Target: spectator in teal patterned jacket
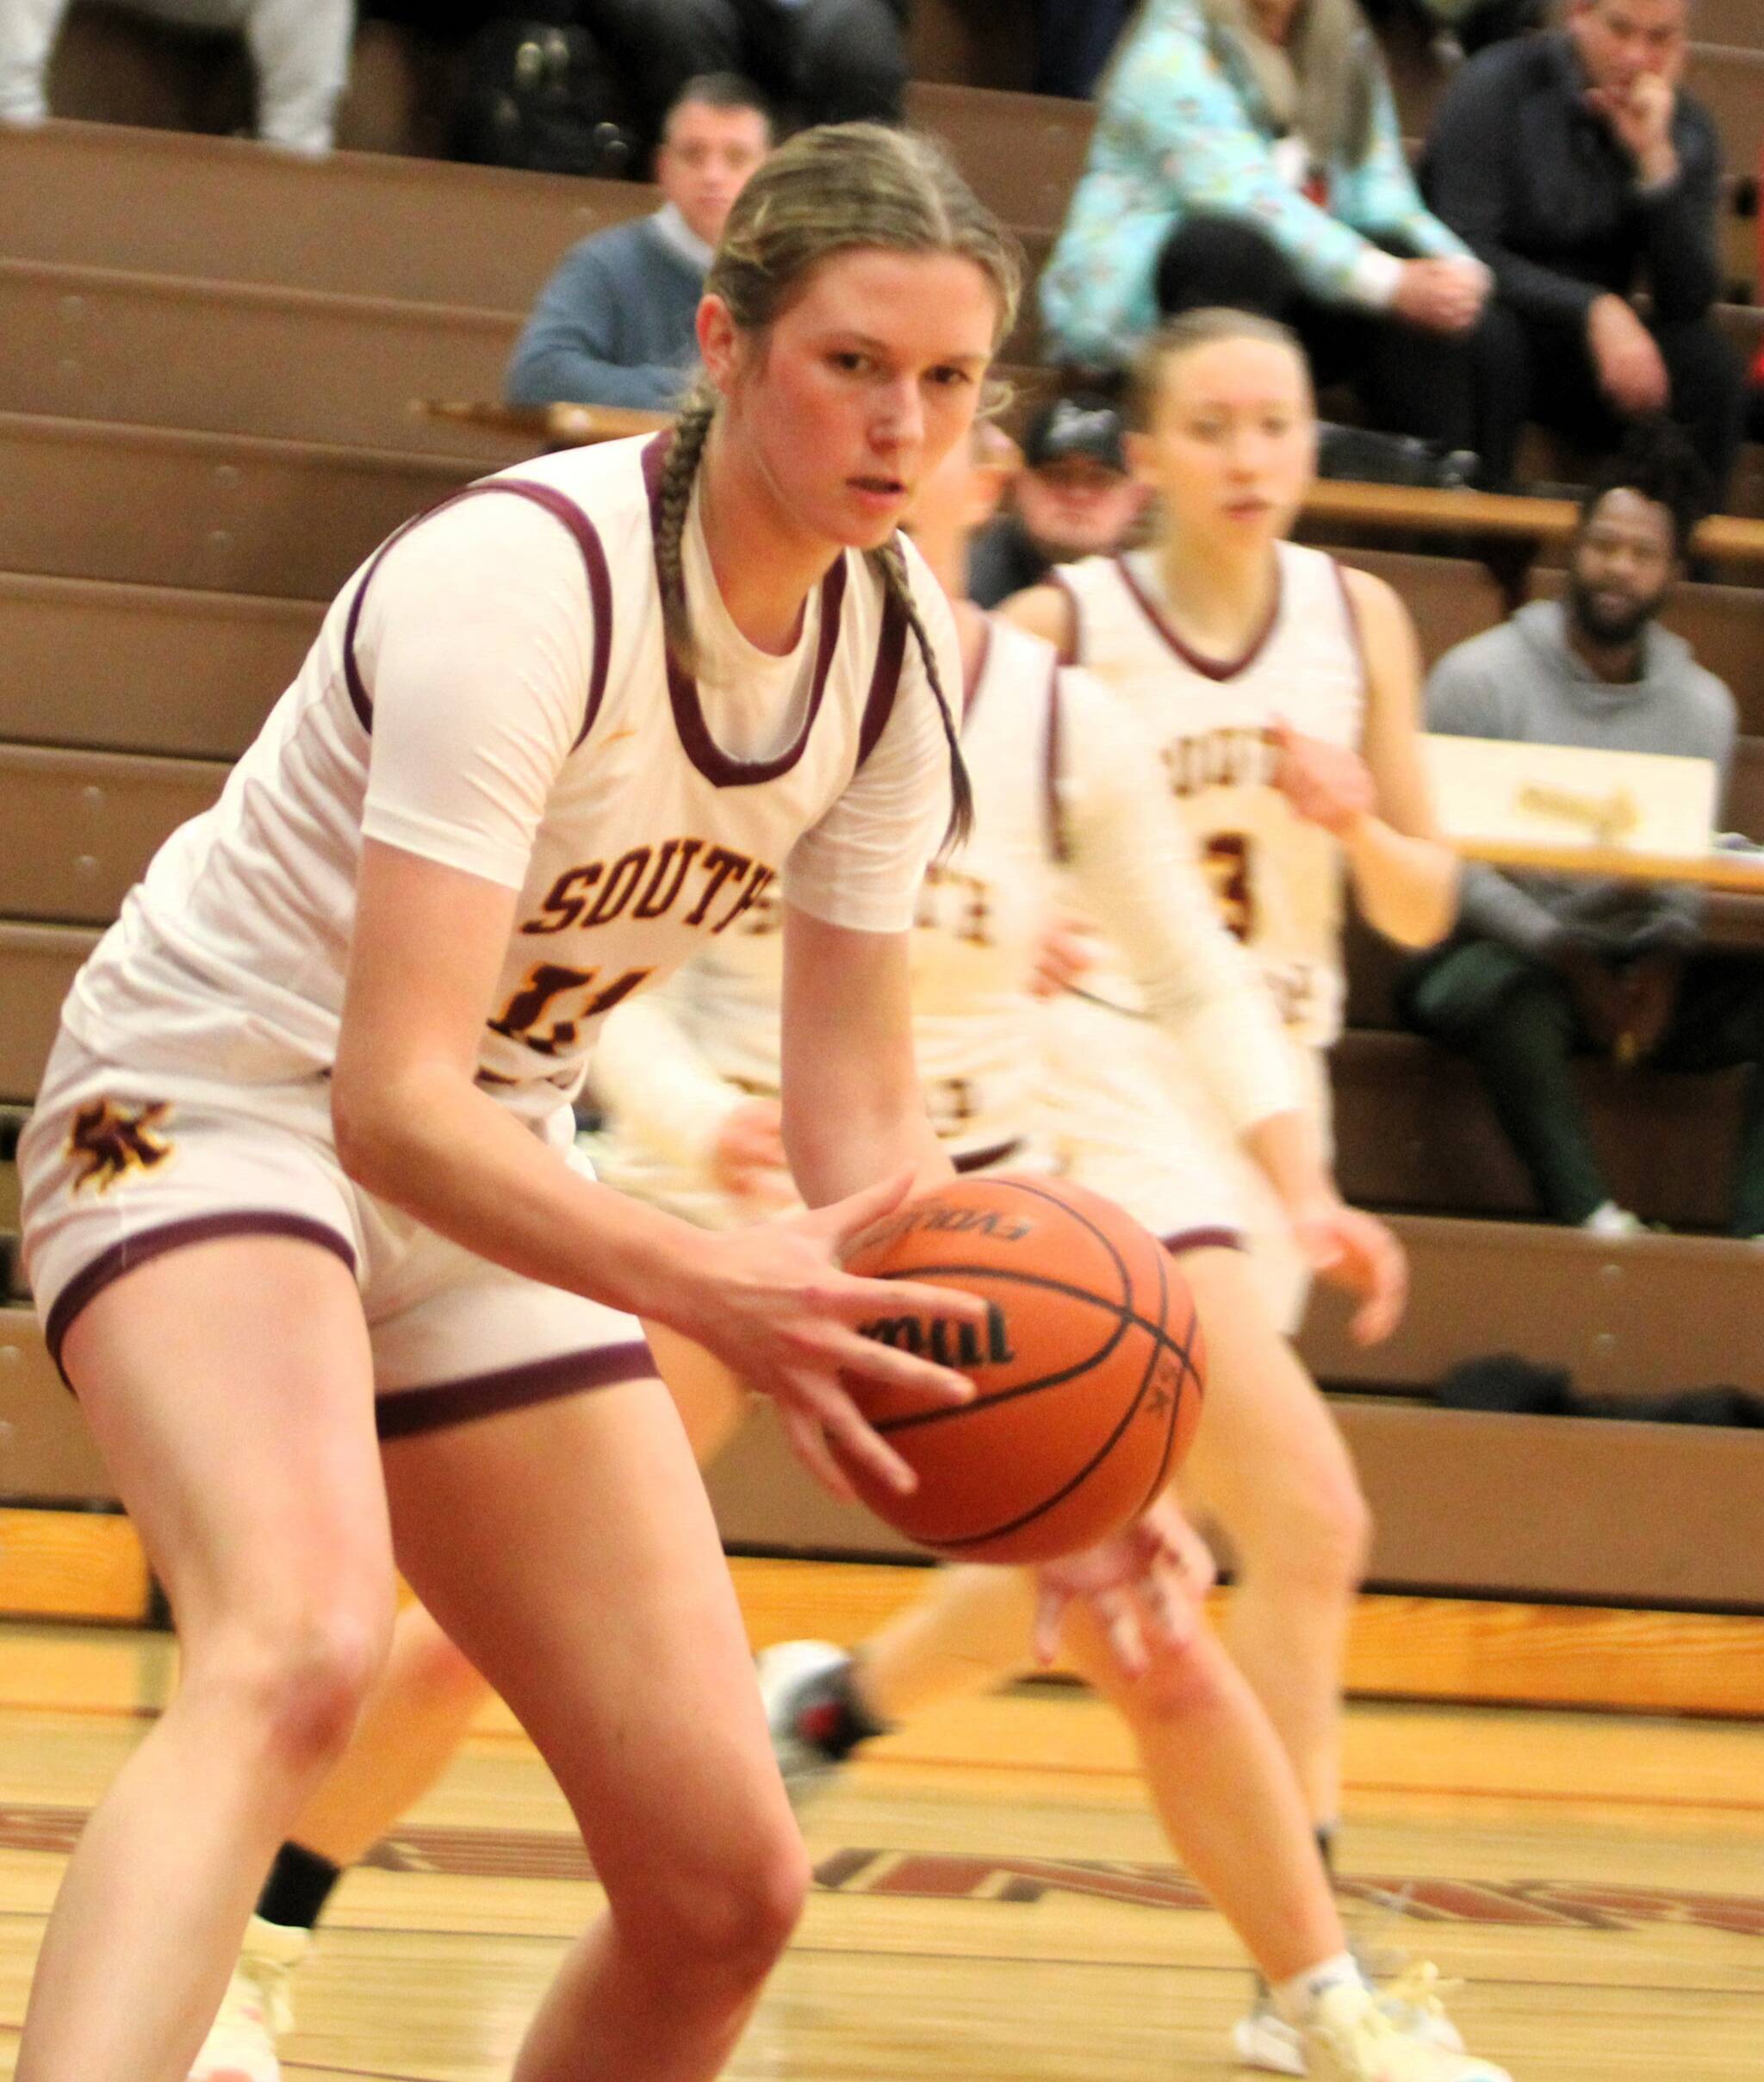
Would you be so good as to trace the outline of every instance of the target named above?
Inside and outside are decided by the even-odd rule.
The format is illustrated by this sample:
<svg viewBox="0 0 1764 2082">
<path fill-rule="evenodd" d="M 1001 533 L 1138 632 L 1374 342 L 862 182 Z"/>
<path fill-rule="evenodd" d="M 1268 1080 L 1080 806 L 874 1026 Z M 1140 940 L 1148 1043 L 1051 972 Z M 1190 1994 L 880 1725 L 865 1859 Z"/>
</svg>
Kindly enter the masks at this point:
<svg viewBox="0 0 1764 2082">
<path fill-rule="evenodd" d="M 1263 310 L 1300 332 L 1321 384 L 1351 376 L 1375 424 L 1467 448 L 1473 432 L 1469 339 L 1480 320 L 1489 277 L 1461 240 L 1425 209 L 1407 165 L 1382 59 L 1355 0 L 1146 0 L 1102 82 L 1091 152 L 1040 287 L 1045 332 L 1053 357 L 1094 368 L 1121 367 L 1164 314 L 1216 304 Z"/>
</svg>

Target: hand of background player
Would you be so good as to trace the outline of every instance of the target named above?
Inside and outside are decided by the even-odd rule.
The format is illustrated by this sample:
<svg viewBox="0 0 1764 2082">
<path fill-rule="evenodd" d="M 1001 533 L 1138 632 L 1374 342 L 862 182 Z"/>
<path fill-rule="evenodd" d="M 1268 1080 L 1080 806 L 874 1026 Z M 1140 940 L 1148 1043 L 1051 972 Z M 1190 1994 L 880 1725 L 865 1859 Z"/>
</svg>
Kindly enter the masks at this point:
<svg viewBox="0 0 1764 2082">
<path fill-rule="evenodd" d="M 1405 1252 L 1396 1236 L 1377 1218 L 1333 1199 L 1291 1212 L 1293 1232 L 1309 1264 L 1320 1277 L 1358 1297 L 1360 1303 L 1351 1320 L 1351 1334 L 1362 1346 L 1376 1343 L 1390 1335 L 1401 1320 L 1407 1297 L 1407 1270 Z"/>
<path fill-rule="evenodd" d="M 835 1495 L 849 1501 L 854 1492 L 830 1449 L 831 1439 L 887 1485 L 906 1494 L 916 1484 L 911 1470 L 861 1416 L 842 1377 L 850 1377 L 955 1404 L 971 1399 L 974 1389 L 966 1376 L 860 1334 L 859 1325 L 876 1318 L 915 1314 L 984 1324 L 985 1302 L 950 1288 L 861 1278 L 840 1270 L 842 1254 L 856 1238 L 899 1206 L 914 1187 L 915 1173 L 907 1169 L 892 1179 L 811 1213 L 705 1238 L 689 1301 L 672 1326 L 710 1350 L 753 1389 L 773 1398 L 790 1444 L 810 1470 Z"/>
<path fill-rule="evenodd" d="M 1144 1674 L 1157 1647 L 1180 1650 L 1187 1645 L 1201 1621 L 1202 1603 L 1215 1576 L 1214 1557 L 1168 1495 L 1158 1499 L 1139 1520 L 1108 1540 L 1037 1569 L 1038 1600 L 1033 1639 L 1035 1655 L 1043 1664 L 1052 1662 L 1071 1606 L 1081 1601 L 1120 1667 L 1132 1678 Z"/>
<path fill-rule="evenodd" d="M 776 1101 L 755 1097 L 737 1103 L 724 1116 L 711 1149 L 710 1171 L 719 1190 L 757 1209 L 787 1208 L 796 1197 L 782 1136 L 781 1109 Z"/>
<path fill-rule="evenodd" d="M 1050 999 L 1081 983 L 1098 959 L 1099 945 L 1093 926 L 1080 913 L 1062 910 L 1049 914 L 1037 942 L 1028 987 L 1031 995 L 1040 999 Z"/>
<path fill-rule="evenodd" d="M 1372 814 L 1376 809 L 1376 787 L 1366 762 L 1354 751 L 1297 732 L 1283 718 L 1276 718 L 1270 730 L 1278 755 L 1273 782 L 1287 798 L 1295 814 L 1340 836 L 1363 817 Z"/>
</svg>

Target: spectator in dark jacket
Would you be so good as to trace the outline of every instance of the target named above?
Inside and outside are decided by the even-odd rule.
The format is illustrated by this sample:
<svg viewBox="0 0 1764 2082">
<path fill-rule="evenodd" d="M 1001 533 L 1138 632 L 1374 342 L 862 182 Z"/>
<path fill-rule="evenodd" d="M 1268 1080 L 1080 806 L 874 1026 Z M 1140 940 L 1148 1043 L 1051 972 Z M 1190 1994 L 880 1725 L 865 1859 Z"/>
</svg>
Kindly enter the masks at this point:
<svg viewBox="0 0 1764 2082">
<path fill-rule="evenodd" d="M 1450 85 L 1429 139 L 1423 186 L 1434 208 L 1494 272 L 1494 305 L 1477 339 L 1480 407 L 1477 444 L 1492 481 L 1509 476 L 1523 425 L 1535 419 L 1596 450 L 1614 449 L 1624 423 L 1668 413 L 1690 436 L 1722 497 L 1741 438 L 1742 369 L 1711 315 L 1719 289 L 1716 226 L 1720 152 L 1711 118 L 1681 88 L 1687 0 L 1572 0 L 1563 31 L 1497 45 L 1465 65 Z M 1644 284 L 1651 300 L 1645 317 L 1631 300 Z"/>
<path fill-rule="evenodd" d="M 589 236 L 570 249 L 544 287 L 516 347 L 505 379 L 505 395 L 512 405 L 539 405 L 562 401 L 661 410 L 674 406 L 697 361 L 695 319 L 711 252 L 739 190 L 771 148 L 770 120 L 756 90 L 732 74 L 690 80 L 668 115 L 655 169 L 665 201 L 659 211 Z"/>
</svg>

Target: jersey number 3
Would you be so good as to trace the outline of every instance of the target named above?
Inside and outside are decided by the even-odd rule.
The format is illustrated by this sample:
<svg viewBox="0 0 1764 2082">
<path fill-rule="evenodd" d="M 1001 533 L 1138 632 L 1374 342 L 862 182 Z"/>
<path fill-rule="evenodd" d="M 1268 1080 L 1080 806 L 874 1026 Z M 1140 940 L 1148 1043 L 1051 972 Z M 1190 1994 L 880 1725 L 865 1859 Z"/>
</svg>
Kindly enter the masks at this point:
<svg viewBox="0 0 1764 2082">
<path fill-rule="evenodd" d="M 1212 892 L 1225 925 L 1239 940 L 1248 941 L 1254 935 L 1255 910 L 1251 861 L 1252 849 L 1249 836 L 1243 833 L 1214 833 L 1205 841 L 1203 858 Z"/>
</svg>

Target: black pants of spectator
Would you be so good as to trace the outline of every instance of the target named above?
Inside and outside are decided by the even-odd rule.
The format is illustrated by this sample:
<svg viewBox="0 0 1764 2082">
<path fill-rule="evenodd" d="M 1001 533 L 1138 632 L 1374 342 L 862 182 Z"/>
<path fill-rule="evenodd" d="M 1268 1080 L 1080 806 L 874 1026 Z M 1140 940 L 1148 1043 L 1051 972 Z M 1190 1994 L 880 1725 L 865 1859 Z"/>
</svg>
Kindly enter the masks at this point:
<svg viewBox="0 0 1764 2082">
<path fill-rule="evenodd" d="M 667 109 L 690 78 L 724 71 L 745 75 L 773 99 L 786 124 L 900 120 L 907 71 L 902 8 L 890 0 L 803 0 L 796 6 L 776 0 L 594 0 L 587 17 L 618 61 L 654 140 Z"/>
<path fill-rule="evenodd" d="M 1578 1016 L 1567 984 L 1555 972 L 1493 942 L 1465 939 L 1413 966 L 1401 992 L 1404 1014 L 1417 1029 L 1468 1056 L 1550 1219 L 1576 1226 L 1612 1198 L 1569 1067 L 1573 1056 L 1598 1052 Z M 1751 1066 L 1730 1199 L 1730 1228 L 1737 1236 L 1764 1236 L 1764 962 L 1714 950 L 1687 956 L 1673 1016 L 1657 1047 L 1635 1072 L 1706 1072 Z"/>
<path fill-rule="evenodd" d="M 1477 446 L 1484 459 L 1486 482 L 1497 485 L 1510 482 L 1520 437 L 1527 421 L 1537 421 L 1594 453 L 1614 451 L 1622 440 L 1624 422 L 1600 391 L 1583 328 L 1541 322 L 1524 316 L 1499 297 L 1493 300 L 1477 333 Z M 1718 504 L 1724 501 L 1743 434 L 1744 372 L 1741 358 L 1709 317 L 1694 320 L 1649 320 L 1649 326 L 1670 377 L 1669 417 L 1684 430 L 1711 476 Z"/>
<path fill-rule="evenodd" d="M 1078 99 L 1088 99 L 1115 47 L 1132 6 L 1132 0 L 1037 0 L 1034 92 Z"/>
<path fill-rule="evenodd" d="M 1270 237 L 1246 219 L 1222 214 L 1199 214 L 1180 224 L 1167 240 L 1158 262 L 1154 291 L 1165 315 L 1214 305 L 1257 311 L 1289 325 L 1303 341 L 1318 388 L 1349 381 L 1372 424 L 1383 431 L 1419 436 L 1453 450 L 1475 446 L 1473 335 L 1445 336 L 1413 326 L 1394 315 L 1322 301 L 1307 292 L 1290 263 Z"/>
</svg>

